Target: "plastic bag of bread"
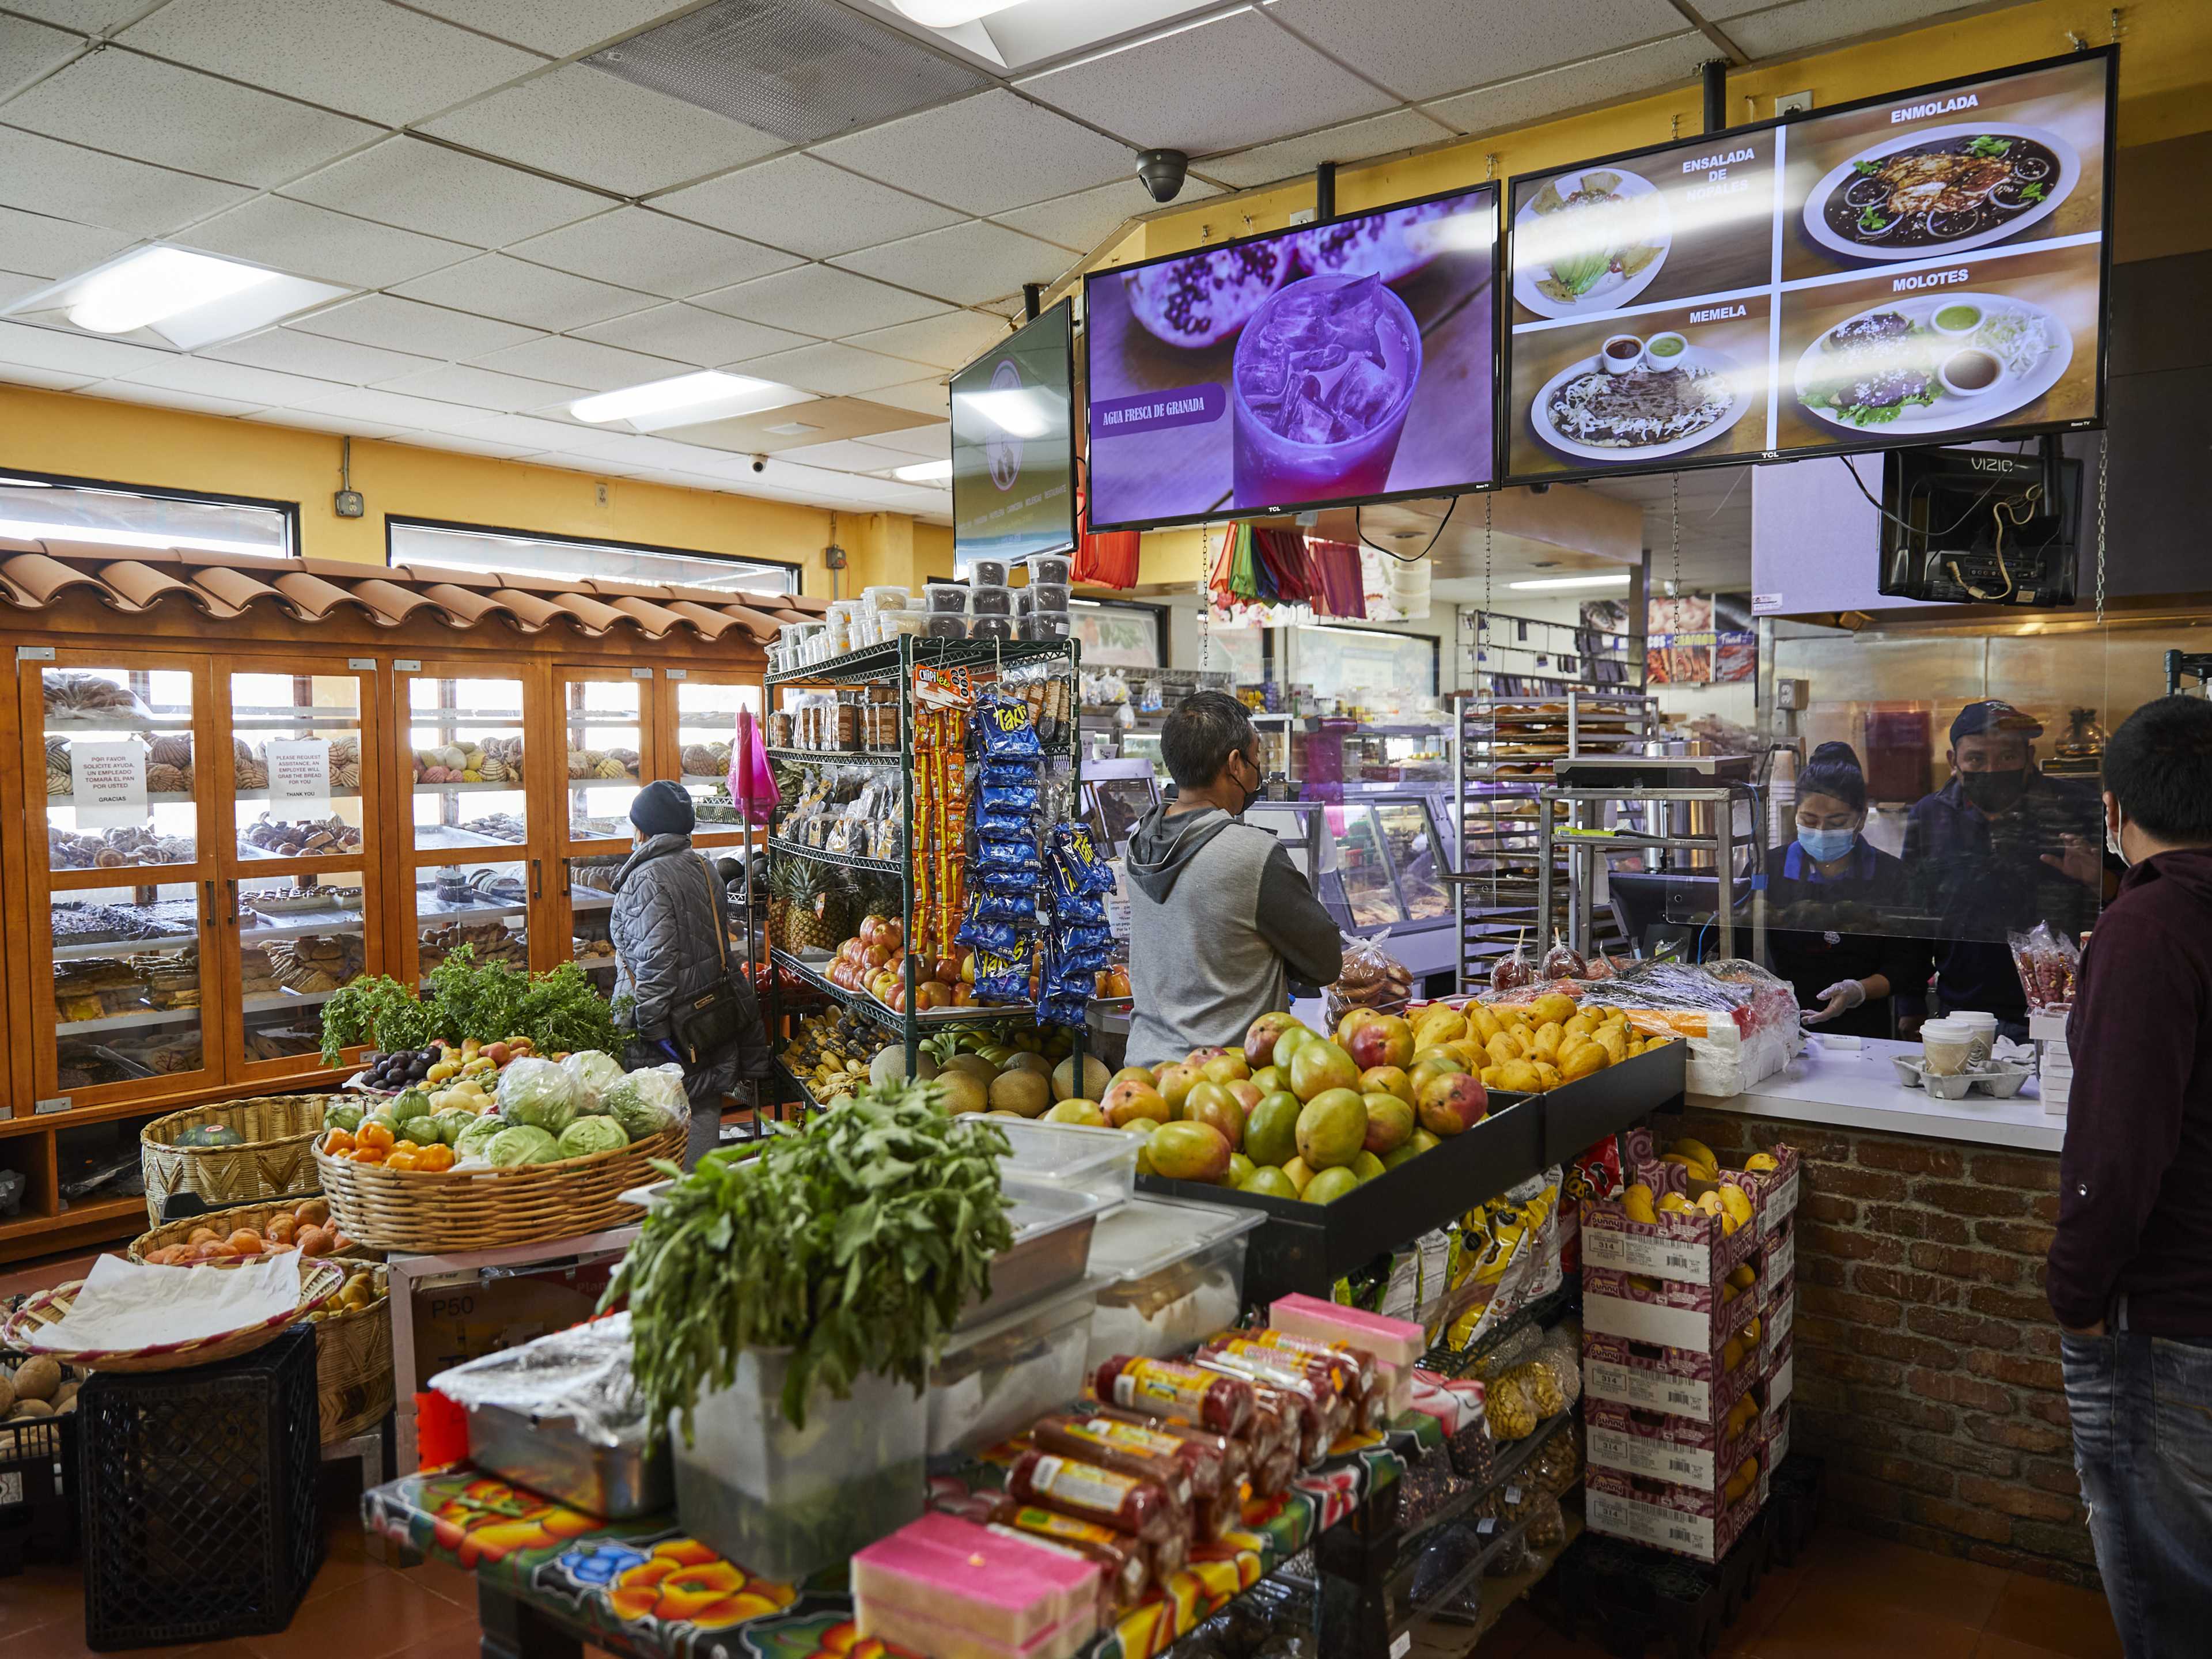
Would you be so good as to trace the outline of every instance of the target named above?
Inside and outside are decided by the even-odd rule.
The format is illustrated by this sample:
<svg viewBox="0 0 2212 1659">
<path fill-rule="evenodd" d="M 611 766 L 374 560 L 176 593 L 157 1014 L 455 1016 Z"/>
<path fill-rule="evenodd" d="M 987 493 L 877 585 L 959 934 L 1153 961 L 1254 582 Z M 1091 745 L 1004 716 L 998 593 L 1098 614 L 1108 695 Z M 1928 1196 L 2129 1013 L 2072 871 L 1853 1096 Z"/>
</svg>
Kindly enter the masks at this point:
<svg viewBox="0 0 2212 1659">
<path fill-rule="evenodd" d="M 1379 1013 L 1400 1013 L 1411 1000 L 1412 971 L 1389 956 L 1383 947 L 1388 928 L 1370 938 L 1345 939 L 1342 971 L 1338 981 L 1326 988 L 1324 999 L 1325 1018 L 1333 1029 L 1353 1008 L 1363 1008 Z"/>
</svg>

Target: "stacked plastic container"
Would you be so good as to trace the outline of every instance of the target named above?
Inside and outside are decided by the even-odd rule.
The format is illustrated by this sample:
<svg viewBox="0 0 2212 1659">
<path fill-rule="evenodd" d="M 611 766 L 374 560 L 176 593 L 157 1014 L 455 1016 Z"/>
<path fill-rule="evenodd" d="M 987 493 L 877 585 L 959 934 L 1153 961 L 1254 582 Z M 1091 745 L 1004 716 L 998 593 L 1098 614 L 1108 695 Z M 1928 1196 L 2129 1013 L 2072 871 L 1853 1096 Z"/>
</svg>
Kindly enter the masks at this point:
<svg viewBox="0 0 2212 1659">
<path fill-rule="evenodd" d="M 2068 1012 L 2030 1012 L 2029 1034 L 2039 1048 L 2039 1092 L 2045 1115 L 2063 1116 L 2068 1113 L 2073 1070 L 2066 1035 Z"/>
<path fill-rule="evenodd" d="M 1653 1221 L 1632 1219 L 1620 1198 L 1584 1199 L 1581 1209 L 1587 1521 L 1589 1529 L 1711 1563 L 1723 1558 L 1764 1508 L 1771 1471 L 1788 1451 L 1795 1301 L 1793 1218 L 1800 1180 L 1796 1154 L 1778 1146 L 1773 1170 L 1721 1170 L 1717 1184 L 1652 1158 L 1649 1133 L 1628 1136 L 1643 1155 L 1622 1158 L 1626 1181 L 1647 1184 L 1658 1200 L 1678 1191 L 1692 1207 L 1656 1211 Z M 1694 1200 L 1719 1185 L 1741 1188 L 1752 1215 L 1739 1225 L 1694 1207 Z"/>
<path fill-rule="evenodd" d="M 1027 586 L 1022 591 L 1026 599 L 1021 637 L 1038 641 L 1068 638 L 1071 561 L 1062 555 L 1038 555 L 1026 561 Z"/>
</svg>

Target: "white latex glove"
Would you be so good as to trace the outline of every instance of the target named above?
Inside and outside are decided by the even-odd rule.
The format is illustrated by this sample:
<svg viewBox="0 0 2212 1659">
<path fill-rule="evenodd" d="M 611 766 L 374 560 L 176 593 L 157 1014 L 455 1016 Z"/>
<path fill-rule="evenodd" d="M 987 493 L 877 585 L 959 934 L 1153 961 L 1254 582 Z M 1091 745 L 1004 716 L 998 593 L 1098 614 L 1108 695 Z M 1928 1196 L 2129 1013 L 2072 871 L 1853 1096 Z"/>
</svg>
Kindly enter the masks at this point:
<svg viewBox="0 0 2212 1659">
<path fill-rule="evenodd" d="M 1863 982 L 1855 979 L 1845 979 L 1825 988 L 1818 994 L 1826 1006 L 1817 1011 L 1805 1011 L 1802 1016 L 1802 1022 L 1808 1024 L 1824 1022 L 1864 1004 L 1867 996 Z"/>
</svg>

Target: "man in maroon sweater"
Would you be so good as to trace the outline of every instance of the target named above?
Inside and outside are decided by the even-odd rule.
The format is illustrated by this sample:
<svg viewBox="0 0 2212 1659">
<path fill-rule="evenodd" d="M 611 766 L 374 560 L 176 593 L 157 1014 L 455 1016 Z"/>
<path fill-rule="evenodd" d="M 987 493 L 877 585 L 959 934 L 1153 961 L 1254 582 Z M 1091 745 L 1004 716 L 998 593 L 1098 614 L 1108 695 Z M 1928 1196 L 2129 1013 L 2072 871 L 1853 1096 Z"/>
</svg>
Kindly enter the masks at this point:
<svg viewBox="0 0 2212 1659">
<path fill-rule="evenodd" d="M 2140 707 L 2113 735 L 2103 760 L 2107 843 L 2130 867 L 2093 931 L 2067 1035 L 2075 1069 L 2061 1172 L 2060 1214 L 2048 1261 L 2047 1296 L 2063 1331 L 2060 1346 L 2075 1455 L 2098 1560 L 2128 1659 L 2212 1652 L 2212 1206 L 2205 1189 L 2212 1173 L 2212 702 L 2172 696 Z"/>
</svg>

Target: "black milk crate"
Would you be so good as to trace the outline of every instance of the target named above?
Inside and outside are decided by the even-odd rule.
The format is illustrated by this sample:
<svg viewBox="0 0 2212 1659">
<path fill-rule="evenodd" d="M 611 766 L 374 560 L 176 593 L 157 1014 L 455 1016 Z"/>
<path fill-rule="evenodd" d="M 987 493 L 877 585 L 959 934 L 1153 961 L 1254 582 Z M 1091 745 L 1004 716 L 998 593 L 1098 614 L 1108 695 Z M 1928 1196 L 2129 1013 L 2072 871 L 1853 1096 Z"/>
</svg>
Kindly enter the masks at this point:
<svg viewBox="0 0 2212 1659">
<path fill-rule="evenodd" d="M 271 1633 L 285 1629 L 323 1562 L 324 1547 L 318 1498 L 319 1433 L 313 1327 L 302 1323 L 246 1356 L 205 1366 L 140 1375 L 96 1371 L 78 1395 L 80 1490 L 83 1492 L 86 1644 L 97 1651 Z"/>
<path fill-rule="evenodd" d="M 1770 1475 L 1768 1505 L 1772 1559 L 1778 1567 L 1790 1565 L 1808 1546 L 1818 1520 L 1825 1479 L 1825 1462 L 1820 1456 L 1801 1451 L 1791 1451 Z"/>
<path fill-rule="evenodd" d="M 1543 1605 L 1554 1623 L 1565 1629 L 1591 1631 L 1608 1652 L 1625 1659 L 1640 1659 L 1653 1643 L 1680 1659 L 1695 1659 L 1711 1651 L 1724 1630 L 1735 1622 L 1770 1564 L 1770 1514 L 1762 1510 L 1722 1559 L 1709 1565 L 1618 1538 L 1586 1532 L 1574 1541 L 1544 1582 Z"/>
<path fill-rule="evenodd" d="M 0 1426 L 0 1577 L 19 1574 L 27 1560 L 68 1561 L 76 1553 L 79 1533 L 75 1413 L 20 1421 Z"/>
</svg>

